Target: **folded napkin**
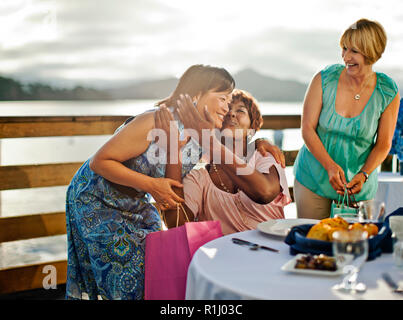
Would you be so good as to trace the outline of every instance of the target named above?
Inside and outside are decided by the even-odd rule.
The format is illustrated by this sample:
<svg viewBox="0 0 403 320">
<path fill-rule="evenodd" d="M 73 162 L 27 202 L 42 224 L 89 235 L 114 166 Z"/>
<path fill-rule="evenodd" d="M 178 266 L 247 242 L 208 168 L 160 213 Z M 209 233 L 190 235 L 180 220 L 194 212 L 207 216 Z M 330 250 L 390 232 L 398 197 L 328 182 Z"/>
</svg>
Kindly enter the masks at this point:
<svg viewBox="0 0 403 320">
<path fill-rule="evenodd" d="M 403 216 L 403 207 L 401 207 L 397 209 L 390 214 L 386 216 L 385 220 L 384 218 L 384 223 L 388 225 L 389 227 L 389 217 L 396 215 L 398 215 Z"/>
<path fill-rule="evenodd" d="M 290 246 L 290 254 L 295 255 L 299 253 L 310 253 L 315 255 L 324 254 L 329 256 L 333 256 L 332 242 L 323 241 L 319 240 L 306 238 L 306 235 L 314 224 L 306 224 L 293 227 L 284 241 Z M 378 235 L 373 237 L 368 240 L 369 246 L 368 261 L 376 259 L 376 257 L 380 256 L 382 252 L 389 253 L 393 253 L 393 245 L 391 236 L 392 232 L 389 226 L 389 217 L 395 215 L 403 215 L 403 207 L 393 212 L 386 217 L 384 222 L 376 223 L 379 229 Z"/>
</svg>

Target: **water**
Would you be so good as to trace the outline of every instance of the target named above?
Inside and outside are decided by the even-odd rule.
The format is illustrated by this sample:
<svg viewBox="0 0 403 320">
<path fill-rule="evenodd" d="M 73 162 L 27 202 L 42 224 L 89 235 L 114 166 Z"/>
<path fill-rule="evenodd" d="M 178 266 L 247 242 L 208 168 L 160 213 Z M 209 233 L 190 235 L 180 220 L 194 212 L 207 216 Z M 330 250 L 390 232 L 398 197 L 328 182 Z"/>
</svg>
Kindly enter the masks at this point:
<svg viewBox="0 0 403 320">
<path fill-rule="evenodd" d="M 16 165 L 73 162 L 83 162 L 93 155 L 107 140 L 110 136 L 79 136 L 77 137 L 44 137 L 34 138 L 0 139 L 0 165 Z M 103 115 L 136 115 L 152 108 L 156 100 L 117 100 L 115 101 L 26 101 L 0 102 L 0 116 L 56 116 Z M 31 214 L 64 211 L 65 207 L 65 197 L 67 186 L 60 186 L 56 187 L 38 188 L 0 191 L 0 217 Z M 12 242 L 0 244 L 0 268 L 25 263 L 30 263 L 41 260 L 63 259 L 66 254 L 66 235 L 53 237 L 49 242 L 49 237 Z M 260 102 L 261 114 L 301 114 L 302 103 L 286 103 Z M 284 129 L 283 150 L 295 150 L 300 148 L 303 143 L 299 129 Z M 274 143 L 274 130 L 261 130 L 255 136 L 260 137 L 267 137 Z M 293 183 L 292 168 L 286 168 L 287 179 L 291 187 Z M 291 207 L 289 212 L 295 212 Z"/>
</svg>

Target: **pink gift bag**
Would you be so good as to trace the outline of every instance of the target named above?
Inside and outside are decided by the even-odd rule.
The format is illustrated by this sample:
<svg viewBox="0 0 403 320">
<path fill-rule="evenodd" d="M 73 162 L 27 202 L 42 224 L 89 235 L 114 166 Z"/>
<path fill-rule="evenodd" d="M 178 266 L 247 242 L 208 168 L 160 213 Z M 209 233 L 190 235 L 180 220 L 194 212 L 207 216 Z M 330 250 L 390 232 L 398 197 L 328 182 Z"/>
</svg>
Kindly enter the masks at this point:
<svg viewBox="0 0 403 320">
<path fill-rule="evenodd" d="M 200 222 L 186 222 L 184 225 L 166 230 L 150 233 L 146 236 L 145 251 L 145 300 L 184 300 L 185 298 L 187 271 L 192 258 L 197 249 L 206 243 L 223 235 L 220 223 L 219 221 L 204 221 Z"/>
</svg>

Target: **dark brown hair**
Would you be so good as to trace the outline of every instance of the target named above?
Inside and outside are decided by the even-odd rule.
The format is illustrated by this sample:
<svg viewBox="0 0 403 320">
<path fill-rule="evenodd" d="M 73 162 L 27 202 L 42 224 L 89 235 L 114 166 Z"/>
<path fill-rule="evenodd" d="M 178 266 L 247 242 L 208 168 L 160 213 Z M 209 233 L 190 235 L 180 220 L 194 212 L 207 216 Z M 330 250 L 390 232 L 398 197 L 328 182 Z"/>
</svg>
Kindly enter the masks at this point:
<svg viewBox="0 0 403 320">
<path fill-rule="evenodd" d="M 205 65 L 197 64 L 199 65 L 194 65 L 188 68 L 179 80 L 176 88 L 170 96 L 156 103 L 157 106 L 164 104 L 168 107 L 176 107 L 176 102 L 179 98 L 179 94 L 188 94 L 191 98 L 200 94 L 203 95 L 212 89 L 216 92 L 232 92 L 235 86 L 235 81 L 228 71 L 223 68 L 221 68 Z"/>
</svg>

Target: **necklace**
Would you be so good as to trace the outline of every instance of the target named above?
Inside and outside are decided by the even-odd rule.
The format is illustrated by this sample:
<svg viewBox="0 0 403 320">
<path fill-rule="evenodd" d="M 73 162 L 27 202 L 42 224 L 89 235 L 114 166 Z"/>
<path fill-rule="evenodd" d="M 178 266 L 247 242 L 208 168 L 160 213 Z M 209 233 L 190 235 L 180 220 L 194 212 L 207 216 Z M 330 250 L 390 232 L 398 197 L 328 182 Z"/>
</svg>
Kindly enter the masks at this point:
<svg viewBox="0 0 403 320">
<path fill-rule="evenodd" d="M 234 198 L 234 202 L 238 209 L 239 215 L 245 227 L 246 226 L 250 226 L 248 216 L 244 214 L 244 208 L 239 198 Z M 213 163 L 212 165 L 213 169 L 219 178 L 221 187 L 228 193 L 231 193 L 229 189 L 227 188 L 223 182 L 215 164 Z M 237 186 L 236 192 L 239 192 L 239 188 Z"/>
<path fill-rule="evenodd" d="M 361 97 L 361 94 L 365 88 L 368 81 L 372 76 L 372 74 L 369 76 L 368 76 L 364 83 L 364 84 L 359 93 L 357 93 L 354 97 L 354 99 L 358 101 Z"/>
<path fill-rule="evenodd" d="M 223 182 L 219 173 L 215 164 L 213 162 L 212 165 L 214 171 L 218 177 L 220 181 L 220 186 L 221 184 L 222 189 L 228 193 L 232 193 Z M 237 191 L 239 190 L 237 187 Z"/>
</svg>

